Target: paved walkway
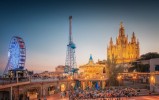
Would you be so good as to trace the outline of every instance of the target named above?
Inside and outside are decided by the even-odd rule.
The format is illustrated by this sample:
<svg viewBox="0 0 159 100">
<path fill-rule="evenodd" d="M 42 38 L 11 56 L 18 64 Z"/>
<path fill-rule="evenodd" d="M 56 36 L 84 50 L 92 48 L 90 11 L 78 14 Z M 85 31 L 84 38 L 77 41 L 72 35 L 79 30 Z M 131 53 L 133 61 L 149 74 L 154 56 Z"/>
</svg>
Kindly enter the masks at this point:
<svg viewBox="0 0 159 100">
<path fill-rule="evenodd" d="M 47 100 L 70 100 L 67 98 L 62 98 L 61 99 L 60 94 L 55 94 L 50 96 L 49 97 L 48 95 Z M 43 100 L 44 100 L 44 98 L 40 99 Z"/>
<path fill-rule="evenodd" d="M 159 100 L 159 96 L 141 96 L 137 97 L 132 97 L 127 100 Z"/>
<path fill-rule="evenodd" d="M 140 96 L 136 97 L 131 97 L 127 98 L 125 97 L 119 99 L 121 100 L 159 100 L 159 96 Z M 67 98 L 60 98 L 60 95 L 58 94 L 57 94 L 47 97 L 47 100 L 70 100 Z M 101 99 L 80 99 L 83 100 L 103 100 Z M 111 100 L 116 100 L 116 98 L 112 99 Z M 105 100 L 109 100 L 111 99 L 103 99 Z M 43 100 L 45 99 L 40 99 Z"/>
</svg>

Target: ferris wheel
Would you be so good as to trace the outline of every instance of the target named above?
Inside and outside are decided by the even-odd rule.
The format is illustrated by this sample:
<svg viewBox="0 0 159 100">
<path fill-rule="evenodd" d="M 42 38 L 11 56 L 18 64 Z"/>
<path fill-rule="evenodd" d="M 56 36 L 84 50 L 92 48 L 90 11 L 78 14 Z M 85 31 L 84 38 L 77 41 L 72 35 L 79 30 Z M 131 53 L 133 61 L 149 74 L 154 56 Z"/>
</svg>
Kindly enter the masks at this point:
<svg viewBox="0 0 159 100">
<path fill-rule="evenodd" d="M 22 69 L 24 68 L 26 59 L 26 51 L 25 44 L 22 38 L 17 36 L 13 36 L 11 40 L 9 45 L 8 56 L 8 62 L 3 74 L 7 74 L 8 72 L 8 70 L 13 70 L 21 68 Z"/>
</svg>

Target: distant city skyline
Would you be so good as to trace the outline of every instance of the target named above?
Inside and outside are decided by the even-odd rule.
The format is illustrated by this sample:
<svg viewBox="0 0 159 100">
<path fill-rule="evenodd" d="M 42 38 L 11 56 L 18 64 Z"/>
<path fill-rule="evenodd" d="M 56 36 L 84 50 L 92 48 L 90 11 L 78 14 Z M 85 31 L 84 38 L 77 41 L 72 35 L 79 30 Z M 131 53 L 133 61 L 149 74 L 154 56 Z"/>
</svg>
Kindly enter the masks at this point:
<svg viewBox="0 0 159 100">
<path fill-rule="evenodd" d="M 28 70 L 33 70 L 36 72 L 49 71 L 53 71 L 56 66 L 61 65 L 65 65 L 66 53 L 69 35 L 69 21 L 68 17 L 73 15 L 72 24 L 72 28 L 73 40 L 77 47 L 76 50 L 76 61 L 78 67 L 88 62 L 91 53 L 94 61 L 102 60 L 106 59 L 107 55 L 107 46 L 112 36 L 114 42 L 118 34 L 120 23 L 122 21 L 125 28 L 125 32 L 129 37 L 129 41 L 134 31 L 139 41 L 140 45 L 140 55 L 144 54 L 148 52 L 159 52 L 159 46 L 158 48 L 159 38 L 159 19 L 159 10 L 158 1 L 133 0 L 109 1 L 102 0 L 99 2 L 98 0 L 76 1 L 72 0 L 48 1 L 39 0 L 39 1 L 16 0 L 14 1 L 0 1 L 0 14 L 1 12 L 0 21 L 0 73 L 2 73 L 7 64 L 8 58 L 8 49 L 10 41 L 13 36 L 19 36 L 23 38 L 25 42 L 26 46 L 26 63 L 25 65 Z"/>
</svg>

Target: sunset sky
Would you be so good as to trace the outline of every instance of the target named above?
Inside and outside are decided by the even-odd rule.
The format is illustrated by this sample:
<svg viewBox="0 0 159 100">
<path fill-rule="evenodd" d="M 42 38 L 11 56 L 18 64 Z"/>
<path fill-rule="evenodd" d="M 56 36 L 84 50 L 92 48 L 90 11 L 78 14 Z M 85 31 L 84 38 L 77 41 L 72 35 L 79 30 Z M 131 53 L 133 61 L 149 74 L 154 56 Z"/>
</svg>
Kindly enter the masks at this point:
<svg viewBox="0 0 159 100">
<path fill-rule="evenodd" d="M 106 49 L 108 44 L 111 36 L 115 42 L 115 40 L 118 34 L 120 22 L 122 21 L 124 25 L 125 29 L 125 33 L 129 35 L 129 41 L 133 31 L 139 40 L 140 44 L 140 55 L 149 52 L 159 52 L 159 2 L 156 0 L 115 0 L 108 1 L 104 0 L 51 0 L 18 0 L 20 1 L 14 0 L 10 1 L 0 1 L 0 73 L 2 73 L 7 64 L 8 58 L 7 54 L 10 41 L 13 36 L 19 36 L 23 38 L 25 42 L 26 46 L 26 52 L 27 56 L 26 61 L 26 68 L 30 70 L 34 70 L 35 72 L 39 72 L 47 70 L 52 72 L 56 66 L 61 65 L 65 65 L 66 52 L 67 48 L 68 41 L 69 27 L 69 16 L 72 15 L 73 19 L 72 25 L 73 40 L 77 47 L 76 50 L 76 56 L 77 66 L 87 63 L 89 58 L 90 54 L 92 54 L 94 61 L 107 59 Z"/>
</svg>

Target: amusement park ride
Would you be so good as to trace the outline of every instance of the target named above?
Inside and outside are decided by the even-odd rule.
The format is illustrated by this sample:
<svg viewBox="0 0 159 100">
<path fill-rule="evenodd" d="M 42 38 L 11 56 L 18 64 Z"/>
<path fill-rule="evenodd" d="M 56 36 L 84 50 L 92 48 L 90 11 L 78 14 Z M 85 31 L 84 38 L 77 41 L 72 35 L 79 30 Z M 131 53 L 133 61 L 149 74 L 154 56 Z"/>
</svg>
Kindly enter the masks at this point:
<svg viewBox="0 0 159 100">
<path fill-rule="evenodd" d="M 8 56 L 8 62 L 6 67 L 3 73 L 4 77 L 11 77 L 9 78 L 18 77 L 22 77 L 26 75 L 27 73 L 25 72 L 28 72 L 24 69 L 26 58 L 26 52 L 25 43 L 22 38 L 17 36 L 13 36 L 11 40 L 9 45 Z"/>
<path fill-rule="evenodd" d="M 77 72 L 77 70 L 78 70 L 76 66 L 78 65 L 76 65 L 76 61 L 75 52 L 76 46 L 73 42 L 72 35 L 72 16 L 69 16 L 69 45 L 68 43 L 67 48 L 66 60 L 65 65 L 65 73 L 69 74 L 73 74 Z"/>
</svg>

